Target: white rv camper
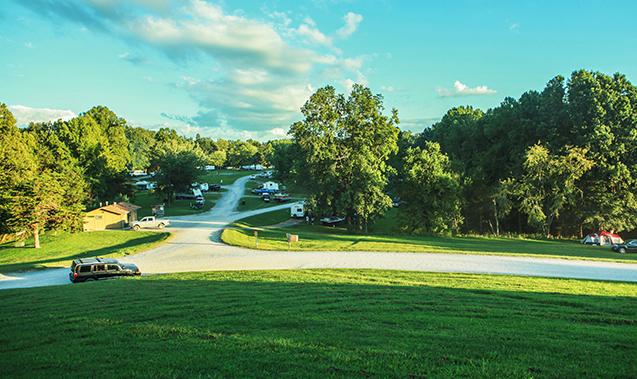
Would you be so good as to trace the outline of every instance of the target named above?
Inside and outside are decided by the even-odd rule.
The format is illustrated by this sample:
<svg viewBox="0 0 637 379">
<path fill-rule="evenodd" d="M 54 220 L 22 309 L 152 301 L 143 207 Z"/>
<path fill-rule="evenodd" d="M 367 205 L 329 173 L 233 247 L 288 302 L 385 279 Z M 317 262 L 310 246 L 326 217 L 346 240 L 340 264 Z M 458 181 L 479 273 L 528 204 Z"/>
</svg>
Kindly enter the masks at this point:
<svg viewBox="0 0 637 379">
<path fill-rule="evenodd" d="M 303 206 L 303 204 L 297 204 L 299 203 L 295 204 L 292 204 L 291 207 L 291 217 L 293 218 L 297 218 L 297 217 L 301 218 L 305 216 L 305 212 Z"/>
</svg>

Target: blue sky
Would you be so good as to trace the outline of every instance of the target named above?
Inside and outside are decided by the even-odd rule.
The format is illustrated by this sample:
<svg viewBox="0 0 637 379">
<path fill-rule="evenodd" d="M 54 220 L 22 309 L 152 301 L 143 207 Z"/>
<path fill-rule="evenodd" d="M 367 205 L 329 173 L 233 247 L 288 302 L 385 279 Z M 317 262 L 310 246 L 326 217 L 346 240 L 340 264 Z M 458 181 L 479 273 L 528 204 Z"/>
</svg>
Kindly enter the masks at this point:
<svg viewBox="0 0 637 379">
<path fill-rule="evenodd" d="M 548 81 L 559 74 L 568 78 L 574 70 L 585 69 L 610 74 L 620 72 L 633 82 L 637 79 L 637 2 L 632 0 L 580 1 L 489 1 L 469 0 L 445 1 L 339 0 L 290 1 L 284 0 L 236 1 L 198 0 L 8 0 L 0 10 L 0 101 L 8 105 L 22 127 L 30 122 L 70 118 L 97 105 L 107 106 L 131 125 L 154 130 L 168 126 L 187 136 L 266 141 L 284 137 L 291 124 L 302 119 L 299 108 L 318 88 L 331 85 L 344 94 L 357 82 L 384 96 L 387 115 L 392 107 L 398 110 L 402 129 L 418 133 L 440 119 L 450 108 L 467 104 L 484 110 L 496 107 L 507 97 L 519 98 L 527 90 L 542 90 Z"/>
</svg>

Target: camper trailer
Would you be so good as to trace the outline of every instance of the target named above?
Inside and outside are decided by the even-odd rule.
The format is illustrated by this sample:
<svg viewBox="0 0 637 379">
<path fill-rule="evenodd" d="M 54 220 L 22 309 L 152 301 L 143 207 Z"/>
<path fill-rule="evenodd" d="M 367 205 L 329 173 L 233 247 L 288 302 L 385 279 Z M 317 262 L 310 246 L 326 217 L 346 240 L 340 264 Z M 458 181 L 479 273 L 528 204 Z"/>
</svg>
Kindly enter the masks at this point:
<svg viewBox="0 0 637 379">
<path fill-rule="evenodd" d="M 273 181 L 263 182 L 263 188 L 270 190 L 274 190 L 277 191 L 281 190 L 279 183 L 271 182 Z"/>
<path fill-rule="evenodd" d="M 154 182 L 140 181 L 139 181 L 135 183 L 135 187 L 140 191 L 145 190 L 155 189 L 156 187 Z"/>
<path fill-rule="evenodd" d="M 304 209 L 303 204 L 294 204 L 292 205 L 291 206 L 291 217 L 293 218 L 297 218 L 297 217 L 301 218 L 305 216 L 305 212 Z"/>
</svg>

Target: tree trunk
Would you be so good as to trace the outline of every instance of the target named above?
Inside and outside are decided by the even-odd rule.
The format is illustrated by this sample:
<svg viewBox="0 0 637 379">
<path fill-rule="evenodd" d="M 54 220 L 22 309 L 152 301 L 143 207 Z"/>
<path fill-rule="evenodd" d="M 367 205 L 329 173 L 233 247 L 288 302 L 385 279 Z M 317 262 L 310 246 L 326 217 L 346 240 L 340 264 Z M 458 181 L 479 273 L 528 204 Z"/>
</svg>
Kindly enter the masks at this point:
<svg viewBox="0 0 637 379">
<path fill-rule="evenodd" d="M 497 208 L 496 198 L 494 196 L 492 199 L 494 207 L 494 214 L 496 226 L 496 235 L 499 236 L 499 222 Z"/>
<path fill-rule="evenodd" d="M 36 249 L 40 248 L 39 232 L 39 228 L 37 224 L 36 224 L 33 229 L 34 243 Z"/>
</svg>

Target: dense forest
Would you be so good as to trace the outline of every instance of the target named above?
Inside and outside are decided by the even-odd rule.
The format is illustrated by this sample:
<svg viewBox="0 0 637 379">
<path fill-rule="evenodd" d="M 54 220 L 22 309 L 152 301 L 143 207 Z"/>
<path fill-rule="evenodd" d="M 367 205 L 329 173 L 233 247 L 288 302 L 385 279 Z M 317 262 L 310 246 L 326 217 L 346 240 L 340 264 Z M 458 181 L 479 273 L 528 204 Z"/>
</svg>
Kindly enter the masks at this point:
<svg viewBox="0 0 637 379">
<path fill-rule="evenodd" d="M 611 76 L 583 70 L 574 72 L 568 80 L 560 75 L 550 80 L 541 92 L 527 91 L 519 99 L 507 98 L 496 108 L 484 111 L 467 106 L 450 109 L 439 122 L 417 134 L 399 130 L 398 110 L 383 116 L 383 97 L 358 84 L 346 98 L 329 86 L 319 89 L 301 109 L 304 119 L 290 126 L 289 139 L 261 143 L 255 140 L 231 141 L 206 137 L 187 138 L 168 128 L 152 131 L 132 127 L 106 107 L 98 106 L 71 120 L 32 124 L 21 130 L 5 104 L 0 104 L 0 234 L 3 240 L 20 233 L 37 234 L 44 229 L 81 230 L 82 214 L 103 201 L 135 201 L 135 191 L 130 182 L 129 170 L 141 169 L 156 173 L 158 195 L 169 199 L 198 179 L 206 165 L 236 167 L 255 164 L 275 166 L 280 179 L 295 181 L 308 195 L 308 206 L 316 211 L 345 215 L 351 230 L 364 230 L 394 204 L 399 204 L 399 231 L 412 234 L 433 233 L 524 234 L 575 236 L 586 230 L 606 229 L 612 231 L 633 230 L 637 225 L 637 204 L 635 185 L 637 171 L 637 90 L 621 73 Z"/>
</svg>

